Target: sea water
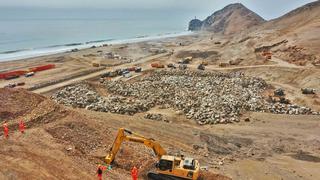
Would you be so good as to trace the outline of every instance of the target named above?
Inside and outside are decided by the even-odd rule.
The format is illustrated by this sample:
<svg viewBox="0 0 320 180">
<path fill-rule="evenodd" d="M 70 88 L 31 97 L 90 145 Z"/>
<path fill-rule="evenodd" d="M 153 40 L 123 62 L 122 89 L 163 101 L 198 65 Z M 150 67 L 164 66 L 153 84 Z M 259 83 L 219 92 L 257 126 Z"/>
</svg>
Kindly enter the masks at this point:
<svg viewBox="0 0 320 180">
<path fill-rule="evenodd" d="M 92 9 L 88 10 L 84 9 L 61 9 L 17 8 L 0 8 L 0 61 L 5 61 L 56 53 L 63 52 L 76 48 L 80 49 L 89 47 L 95 45 L 118 43 L 134 42 L 157 38 L 170 37 L 181 35 L 188 34 L 187 29 L 189 18 L 186 12 L 172 11 L 130 10 L 103 10 Z"/>
</svg>

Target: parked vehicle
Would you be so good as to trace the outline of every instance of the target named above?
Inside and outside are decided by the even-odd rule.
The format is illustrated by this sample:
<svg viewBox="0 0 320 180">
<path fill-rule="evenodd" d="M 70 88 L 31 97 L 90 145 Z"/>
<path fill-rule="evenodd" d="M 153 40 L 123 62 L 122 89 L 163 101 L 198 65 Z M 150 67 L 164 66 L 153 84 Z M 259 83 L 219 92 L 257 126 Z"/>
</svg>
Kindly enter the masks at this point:
<svg viewBox="0 0 320 180">
<path fill-rule="evenodd" d="M 179 67 L 180 70 L 183 70 L 187 69 L 187 65 L 185 64 L 180 64 Z"/>
<path fill-rule="evenodd" d="M 141 72 L 142 70 L 142 68 L 140 67 L 136 67 L 135 72 Z"/>
<path fill-rule="evenodd" d="M 24 86 L 25 84 L 25 82 L 20 82 L 15 84 L 17 85 L 15 86 Z"/>
<path fill-rule="evenodd" d="M 188 64 L 192 61 L 193 57 L 186 57 L 186 58 L 179 60 L 178 64 L 179 63 L 180 64 Z"/>
<path fill-rule="evenodd" d="M 110 77 L 111 72 L 109 72 L 102 74 L 101 77 L 102 78 Z"/>
<path fill-rule="evenodd" d="M 301 90 L 303 95 L 304 94 L 315 94 L 316 92 L 316 90 L 311 88 L 303 88 Z"/>
<path fill-rule="evenodd" d="M 123 77 L 129 78 L 132 77 L 132 74 L 128 73 L 124 74 L 123 73 Z"/>
<path fill-rule="evenodd" d="M 16 84 L 15 83 L 11 83 L 7 85 L 6 84 L 5 88 L 12 88 L 16 87 Z"/>
<path fill-rule="evenodd" d="M 205 65 L 202 64 L 198 65 L 197 69 L 198 68 L 200 70 L 205 70 Z"/>
<path fill-rule="evenodd" d="M 125 71 L 122 71 L 122 75 L 129 74 L 131 72 L 127 70 L 123 70 Z"/>
<path fill-rule="evenodd" d="M 33 72 L 28 72 L 30 73 L 26 73 L 25 76 L 25 77 L 29 77 L 34 76 L 35 73 Z"/>
<path fill-rule="evenodd" d="M 153 63 L 152 62 L 151 67 L 156 68 L 165 68 L 165 66 L 161 64 L 157 63 Z"/>
<path fill-rule="evenodd" d="M 177 67 L 173 64 L 171 63 L 166 66 L 169 68 L 177 69 L 175 68 Z"/>
</svg>

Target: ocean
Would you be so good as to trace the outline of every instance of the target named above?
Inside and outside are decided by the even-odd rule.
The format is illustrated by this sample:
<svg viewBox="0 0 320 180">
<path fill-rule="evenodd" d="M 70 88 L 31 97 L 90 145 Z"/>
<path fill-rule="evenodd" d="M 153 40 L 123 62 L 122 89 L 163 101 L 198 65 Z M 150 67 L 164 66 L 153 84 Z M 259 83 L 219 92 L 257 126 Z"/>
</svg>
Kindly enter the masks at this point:
<svg viewBox="0 0 320 180">
<path fill-rule="evenodd" d="M 190 18 L 187 12 L 176 10 L 169 11 L 131 10 L 126 10 L 76 9 L 77 10 L 68 9 L 6 8 L 0 9 L 0 61 L 7 61 L 63 52 L 76 48 L 87 48 L 94 45 L 99 45 L 107 43 L 111 44 L 141 41 L 151 39 L 165 37 L 170 37 L 188 34 L 187 30 L 188 22 Z"/>
</svg>

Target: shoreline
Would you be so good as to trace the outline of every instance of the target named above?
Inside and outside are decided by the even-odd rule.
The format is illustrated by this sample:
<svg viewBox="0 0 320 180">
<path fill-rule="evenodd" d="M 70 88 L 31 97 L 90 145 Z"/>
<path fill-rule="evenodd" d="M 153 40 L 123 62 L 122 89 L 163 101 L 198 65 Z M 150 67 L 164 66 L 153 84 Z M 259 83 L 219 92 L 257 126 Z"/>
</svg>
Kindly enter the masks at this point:
<svg viewBox="0 0 320 180">
<path fill-rule="evenodd" d="M 177 37 L 190 35 L 194 34 L 194 32 L 188 31 L 182 31 L 184 32 L 170 33 L 166 33 L 158 35 L 152 36 L 144 36 L 132 38 L 124 39 L 117 39 L 99 40 L 91 41 L 80 43 L 70 43 L 62 45 L 57 45 L 40 48 L 32 49 L 26 49 L 9 51 L 0 53 L 0 63 L 7 62 L 15 61 L 24 60 L 31 58 L 35 58 L 43 56 L 60 54 L 61 53 L 66 53 L 71 51 L 75 49 L 80 50 L 88 49 L 94 46 L 96 47 L 100 47 L 106 44 L 109 45 L 113 45 L 126 44 L 142 42 L 162 39 L 169 38 L 173 38 Z"/>
<path fill-rule="evenodd" d="M 75 81 L 74 77 L 84 73 L 84 75 L 77 79 L 92 78 L 92 74 L 100 75 L 115 68 L 125 68 L 131 66 L 140 66 L 144 69 L 148 69 L 150 68 L 147 63 L 159 60 L 170 53 L 173 49 L 175 50 L 187 45 L 198 33 L 190 32 L 181 32 L 183 33 L 166 34 L 159 36 L 152 36 L 135 38 L 123 40 L 109 41 L 109 43 L 101 43 L 94 48 L 90 48 L 95 44 L 87 44 L 88 47 L 78 48 L 78 51 L 67 51 L 57 52 L 50 54 L 39 54 L 35 57 L 26 57 L 19 59 L 8 61 L 0 61 L 0 72 L 4 72 L 22 70 L 26 70 L 33 67 L 50 64 L 55 64 L 55 68 L 47 71 L 37 72 L 35 76 L 31 78 L 20 76 L 19 78 L 7 80 L 0 80 L 0 88 L 4 87 L 10 84 L 15 84 L 21 82 L 25 83 L 23 88 L 28 89 L 40 85 L 53 83 L 52 88 L 58 87 L 61 84 L 65 84 L 65 79 L 70 79 L 67 83 Z M 99 66 L 106 67 L 104 71 L 87 74 L 85 72 L 92 72 L 98 69 L 94 64 L 99 63 Z M 108 46 L 103 46 L 103 44 L 108 44 Z M 74 50 L 74 47 L 69 48 Z"/>
</svg>

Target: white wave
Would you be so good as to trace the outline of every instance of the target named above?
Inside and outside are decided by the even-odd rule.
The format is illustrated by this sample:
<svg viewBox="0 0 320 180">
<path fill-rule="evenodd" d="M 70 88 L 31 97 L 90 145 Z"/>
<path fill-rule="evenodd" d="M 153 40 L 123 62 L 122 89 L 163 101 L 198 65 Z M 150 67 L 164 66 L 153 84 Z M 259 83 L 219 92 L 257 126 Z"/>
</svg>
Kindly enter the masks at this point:
<svg viewBox="0 0 320 180">
<path fill-rule="evenodd" d="M 58 46 L 49 47 L 45 48 L 31 49 L 13 52 L 11 53 L 4 53 L 0 54 L 0 62 L 19 60 L 24 59 L 42 56 L 56 54 L 70 51 L 74 49 L 80 49 L 78 50 L 89 48 L 93 46 L 101 46 L 104 44 L 110 44 L 108 45 L 116 44 L 133 43 L 160 39 L 169 38 L 181 36 L 188 35 L 192 34 L 192 32 L 186 31 L 178 33 L 170 33 L 154 36 L 146 36 L 128 39 L 122 39 L 116 40 L 104 41 L 93 43 L 82 43 L 81 45 L 67 46 L 64 45 Z"/>
</svg>

